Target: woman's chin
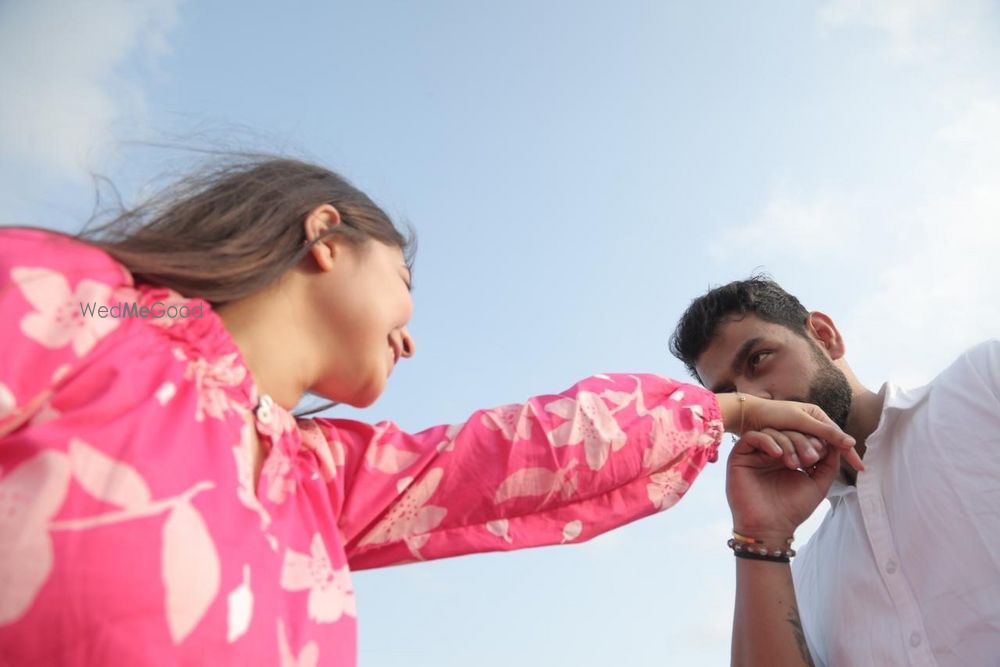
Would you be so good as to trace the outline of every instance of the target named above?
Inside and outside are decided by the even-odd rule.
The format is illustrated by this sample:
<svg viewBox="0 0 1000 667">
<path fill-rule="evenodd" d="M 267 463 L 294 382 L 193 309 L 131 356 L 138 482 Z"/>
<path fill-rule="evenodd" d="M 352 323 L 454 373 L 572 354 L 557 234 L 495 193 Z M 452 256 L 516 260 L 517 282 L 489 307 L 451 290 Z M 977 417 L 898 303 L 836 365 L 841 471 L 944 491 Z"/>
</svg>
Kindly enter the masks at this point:
<svg viewBox="0 0 1000 667">
<path fill-rule="evenodd" d="M 382 382 L 377 384 L 377 386 L 368 386 L 352 392 L 338 391 L 323 391 L 318 388 L 312 389 L 313 393 L 327 400 L 340 404 L 345 404 L 355 408 L 365 408 L 369 407 L 376 402 L 383 392 L 386 383 Z"/>
<path fill-rule="evenodd" d="M 349 404 L 353 407 L 361 409 L 369 407 L 374 404 L 378 397 L 376 396 L 371 398 L 359 399 L 358 400 L 349 402 Z"/>
<path fill-rule="evenodd" d="M 357 408 L 366 408 L 375 403 L 382 394 L 385 388 L 386 383 L 384 381 L 371 384 L 360 391 L 359 391 L 349 400 L 343 401 Z"/>
</svg>

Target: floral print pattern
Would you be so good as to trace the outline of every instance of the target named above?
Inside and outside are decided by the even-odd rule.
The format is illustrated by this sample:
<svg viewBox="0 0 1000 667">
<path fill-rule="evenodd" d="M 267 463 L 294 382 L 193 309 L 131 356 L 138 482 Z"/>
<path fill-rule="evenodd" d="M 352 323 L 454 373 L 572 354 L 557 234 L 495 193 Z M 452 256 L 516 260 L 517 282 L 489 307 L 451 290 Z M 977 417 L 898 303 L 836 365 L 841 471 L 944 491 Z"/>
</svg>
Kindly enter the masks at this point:
<svg viewBox="0 0 1000 667">
<path fill-rule="evenodd" d="M 626 435 L 616 420 L 614 415 L 602 398 L 590 392 L 581 391 L 574 400 L 566 399 L 559 399 L 547 405 L 545 410 L 567 420 L 551 432 L 554 447 L 583 443 L 587 463 L 592 470 L 599 470 L 606 462 L 610 451 L 618 451 L 625 445 Z"/>
<path fill-rule="evenodd" d="M 21 316 L 20 327 L 22 334 L 48 348 L 57 348 L 70 345 L 77 357 L 82 356 L 92 349 L 97 342 L 115 328 L 119 322 L 115 319 L 87 316 L 85 308 L 107 306 L 112 292 L 111 286 L 97 281 L 86 279 L 80 281 L 75 290 L 71 290 L 66 278 L 60 273 L 52 269 L 35 267 L 17 267 L 10 271 L 10 277 L 34 309 Z"/>
<path fill-rule="evenodd" d="M 228 390 L 241 385 L 247 375 L 245 367 L 236 364 L 236 353 L 228 354 L 211 361 L 202 357 L 188 358 L 183 350 L 175 349 L 174 354 L 180 360 L 187 362 L 183 379 L 193 382 L 198 390 L 198 399 L 195 415 L 196 421 L 203 421 L 206 416 L 216 419 L 223 419 L 234 407 Z"/>
<path fill-rule="evenodd" d="M 309 618 L 321 623 L 335 622 L 344 614 L 354 617 L 356 613 L 353 591 L 347 565 L 334 569 L 322 538 L 318 533 L 312 537 L 309 554 L 298 553 L 290 549 L 286 551 L 281 577 L 281 585 L 285 590 L 294 591 L 309 590 L 307 607 Z"/>
</svg>

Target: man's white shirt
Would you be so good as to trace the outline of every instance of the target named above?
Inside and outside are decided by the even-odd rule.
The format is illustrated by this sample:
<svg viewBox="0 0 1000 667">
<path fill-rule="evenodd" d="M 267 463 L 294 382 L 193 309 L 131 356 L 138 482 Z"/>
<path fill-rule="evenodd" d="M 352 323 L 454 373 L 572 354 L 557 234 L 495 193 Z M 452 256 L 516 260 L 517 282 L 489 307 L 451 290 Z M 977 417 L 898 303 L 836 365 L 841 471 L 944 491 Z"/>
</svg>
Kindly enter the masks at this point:
<svg viewBox="0 0 1000 667">
<path fill-rule="evenodd" d="M 866 441 L 865 472 L 858 475 L 856 488 L 838 480 L 827 495 L 832 505 L 818 530 L 793 561 L 793 577 L 804 631 L 816 665 L 825 667 L 906 665 L 946 667 L 1000 667 L 1000 341 L 988 341 L 969 350 L 928 385 L 909 391 L 888 383 L 881 389 L 885 401 L 878 426 Z"/>
</svg>

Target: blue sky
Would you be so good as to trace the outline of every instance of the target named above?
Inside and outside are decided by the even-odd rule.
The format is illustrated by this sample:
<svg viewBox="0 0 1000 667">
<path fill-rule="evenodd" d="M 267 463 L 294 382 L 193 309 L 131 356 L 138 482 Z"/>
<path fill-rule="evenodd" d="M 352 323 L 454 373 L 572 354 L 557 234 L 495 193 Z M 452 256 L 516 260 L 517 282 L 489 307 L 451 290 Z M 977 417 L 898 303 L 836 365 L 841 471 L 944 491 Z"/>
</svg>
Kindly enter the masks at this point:
<svg viewBox="0 0 1000 667">
<path fill-rule="evenodd" d="M 185 156 L 132 141 L 263 148 L 316 159 L 344 173 L 419 233 L 414 321 L 418 355 L 398 369 L 384 397 L 369 410 L 339 413 L 368 420 L 393 419 L 409 430 L 462 419 L 471 411 L 558 390 L 597 371 L 645 371 L 684 376 L 665 344 L 680 310 L 705 289 L 762 268 L 840 324 L 857 374 L 875 389 L 887 378 L 921 384 L 970 343 L 1000 334 L 1000 189 L 1000 16 L 994 2 L 841 1 L 772 3 L 362 2 L 234 3 L 22 0 L 0 4 L 0 205 L 4 224 L 29 223 L 76 231 L 92 209 L 91 170 L 110 175 L 128 198 L 142 194 L 149 178 L 184 164 Z M 724 545 L 729 527 L 721 463 L 707 470 L 679 506 L 583 545 L 477 556 L 356 574 L 363 665 L 607 665 L 726 664 L 733 593 L 732 559 Z"/>
</svg>

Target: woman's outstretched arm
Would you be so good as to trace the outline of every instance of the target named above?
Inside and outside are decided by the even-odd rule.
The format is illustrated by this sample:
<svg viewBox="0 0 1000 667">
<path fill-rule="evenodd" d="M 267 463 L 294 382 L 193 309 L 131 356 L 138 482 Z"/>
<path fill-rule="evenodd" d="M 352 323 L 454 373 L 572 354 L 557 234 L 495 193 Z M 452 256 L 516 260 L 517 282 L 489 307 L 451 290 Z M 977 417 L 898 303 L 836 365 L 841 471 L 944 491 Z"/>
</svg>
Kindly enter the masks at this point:
<svg viewBox="0 0 1000 667">
<path fill-rule="evenodd" d="M 799 404 L 763 401 L 741 404 L 738 398 L 718 397 L 703 388 L 650 374 L 592 376 L 559 393 L 533 397 L 526 402 L 477 411 L 463 423 L 430 428 L 413 435 L 388 422 L 372 425 L 352 421 L 321 419 L 299 423 L 317 451 L 326 451 L 335 464 L 328 474 L 334 515 L 343 534 L 353 570 L 472 553 L 586 541 L 606 531 L 670 507 L 682 497 L 706 463 L 715 460 L 724 428 L 753 427 L 763 420 L 781 428 L 839 434 L 838 430 L 803 412 Z"/>
<path fill-rule="evenodd" d="M 461 424 L 436 426 L 411 435 L 390 422 L 370 425 L 352 421 L 316 419 L 312 428 L 334 451 L 339 462 L 331 491 L 352 570 L 463 554 L 586 541 L 606 531 L 670 507 L 681 498 L 705 464 L 716 459 L 724 424 L 716 396 L 702 388 L 655 375 L 625 374 L 591 376 L 562 392 L 537 396 L 526 401 L 475 412 Z"/>
</svg>

